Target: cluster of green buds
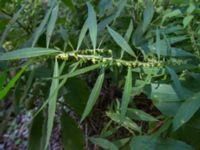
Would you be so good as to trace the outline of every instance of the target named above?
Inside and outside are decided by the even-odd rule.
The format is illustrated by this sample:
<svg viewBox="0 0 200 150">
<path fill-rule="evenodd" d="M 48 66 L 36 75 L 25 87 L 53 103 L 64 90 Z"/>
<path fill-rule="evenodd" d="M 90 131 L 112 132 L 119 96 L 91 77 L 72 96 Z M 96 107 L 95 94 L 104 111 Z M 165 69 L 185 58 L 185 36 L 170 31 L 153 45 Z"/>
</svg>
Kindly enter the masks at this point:
<svg viewBox="0 0 200 150">
<path fill-rule="evenodd" d="M 145 62 L 143 62 L 135 60 L 136 61 L 125 60 L 113 58 L 111 54 L 111 56 L 104 56 L 100 55 L 100 53 L 104 55 L 106 50 L 98 50 L 95 52 L 99 52 L 94 54 L 94 51 L 92 50 L 85 50 L 83 51 L 77 51 L 65 53 L 58 54 L 56 57 L 59 59 L 66 60 L 70 59 L 81 60 L 85 63 L 90 62 L 94 63 L 92 64 L 98 63 L 102 63 L 107 65 L 112 66 L 114 65 L 119 67 L 123 66 L 128 67 L 134 67 L 132 68 L 139 67 L 161 67 L 164 65 L 162 61 L 158 61 L 154 59 L 150 59 Z M 107 53 L 112 54 L 112 52 L 111 50 L 107 50 Z"/>
</svg>

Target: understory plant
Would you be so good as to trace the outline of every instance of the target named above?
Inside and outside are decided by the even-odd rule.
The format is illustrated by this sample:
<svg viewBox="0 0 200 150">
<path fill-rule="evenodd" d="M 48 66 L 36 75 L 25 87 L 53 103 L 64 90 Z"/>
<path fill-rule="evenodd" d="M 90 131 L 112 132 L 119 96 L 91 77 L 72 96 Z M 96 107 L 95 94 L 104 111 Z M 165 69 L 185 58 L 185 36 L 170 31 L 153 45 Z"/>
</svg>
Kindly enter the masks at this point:
<svg viewBox="0 0 200 150">
<path fill-rule="evenodd" d="M 199 139 L 200 135 L 200 63 L 200 0 L 95 0 L 91 1 L 81 0 L 50 0 L 46 1 L 34 0 L 14 0 L 8 1 L 2 0 L 0 11 L 0 76 L 1 124 L 2 128 L 1 135 L 5 132 L 11 116 L 16 116 L 23 111 L 31 113 L 31 124 L 29 124 L 29 135 L 27 149 L 34 150 L 42 150 L 53 149 L 50 144 L 54 136 L 53 131 L 56 125 L 60 125 L 60 139 L 61 149 L 72 150 L 92 149 L 125 150 L 187 150 L 200 149 Z M 6 102 L 11 102 L 8 110 Z"/>
</svg>

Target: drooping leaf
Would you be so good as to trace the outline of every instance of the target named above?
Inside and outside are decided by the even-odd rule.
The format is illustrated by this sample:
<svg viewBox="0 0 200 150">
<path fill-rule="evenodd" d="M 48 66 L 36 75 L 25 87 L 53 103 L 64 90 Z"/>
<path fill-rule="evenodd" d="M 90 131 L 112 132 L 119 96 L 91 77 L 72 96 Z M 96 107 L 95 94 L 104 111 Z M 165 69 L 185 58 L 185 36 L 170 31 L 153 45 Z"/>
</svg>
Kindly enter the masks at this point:
<svg viewBox="0 0 200 150">
<path fill-rule="evenodd" d="M 41 56 L 48 55 L 46 56 L 60 53 L 60 51 L 52 49 L 40 48 L 23 48 L 25 49 L 21 49 L 9 52 L 3 53 L 0 54 L 0 61 L 5 60 L 11 60 L 24 58 L 28 58 Z"/>
<path fill-rule="evenodd" d="M 133 138 L 130 144 L 130 150 L 194 150 L 191 146 L 183 142 L 176 140 L 168 138 L 165 139 L 159 138 L 148 136 L 137 136 Z"/>
<path fill-rule="evenodd" d="M 47 127 L 47 134 L 45 146 L 45 150 L 48 148 L 49 142 L 51 135 L 53 127 L 54 119 L 56 108 L 56 104 L 58 93 L 59 79 L 53 79 L 51 84 L 48 100 L 48 105 L 49 103 L 48 110 Z M 53 77 L 58 77 L 59 75 L 59 69 L 57 59 L 55 59 L 55 61 Z M 55 92 L 55 94 L 51 94 L 53 93 Z"/>
<path fill-rule="evenodd" d="M 4 100 L 3 99 L 7 94 L 12 87 L 14 86 L 17 81 L 21 76 L 26 69 L 28 65 L 25 65 L 14 77 L 10 80 L 6 87 L 1 90 L 0 93 L 0 100 Z"/>
<path fill-rule="evenodd" d="M 132 72 L 131 68 L 128 68 L 128 72 L 126 78 L 126 80 L 124 88 L 123 97 L 122 95 L 121 110 L 120 108 L 121 112 L 121 118 L 124 118 L 126 116 L 127 108 L 128 110 L 128 105 L 131 99 L 132 89 Z"/>
<path fill-rule="evenodd" d="M 52 10 L 49 22 L 47 26 L 47 39 L 46 37 L 47 41 L 47 49 L 49 46 L 50 40 L 54 29 L 55 27 L 56 22 L 58 15 L 59 8 L 58 3 Z"/>
<path fill-rule="evenodd" d="M 94 10 L 94 9 L 90 3 L 87 3 L 88 11 L 87 25 L 89 29 L 89 32 L 93 47 L 94 51 L 96 49 L 97 37 L 97 25 L 96 14 Z"/>
<path fill-rule="evenodd" d="M 199 92 L 197 93 L 189 99 L 184 102 L 178 110 L 173 121 L 173 129 L 176 130 L 182 126 L 184 124 L 189 121 L 192 116 L 199 110 L 200 106 L 200 94 Z"/>
<path fill-rule="evenodd" d="M 84 148 L 84 136 L 81 130 L 78 126 L 78 125 L 73 119 L 68 116 L 68 114 L 63 111 L 62 113 L 61 120 L 61 133 L 62 143 L 64 150 L 70 150 L 68 149 L 75 150 L 83 150 Z"/>
<path fill-rule="evenodd" d="M 103 83 L 105 74 L 104 69 L 105 68 L 103 68 L 100 73 L 100 74 L 97 79 L 95 84 L 92 90 L 87 103 L 86 106 L 86 107 L 83 113 L 81 118 L 81 122 L 88 116 L 95 104 L 99 96 Z"/>
<path fill-rule="evenodd" d="M 135 53 L 134 52 L 125 39 L 118 33 L 112 29 L 108 26 L 107 27 L 109 32 L 112 37 L 115 41 L 123 50 L 129 54 L 134 57 L 136 57 Z"/>
<path fill-rule="evenodd" d="M 118 150 L 117 146 L 111 142 L 106 139 L 102 138 L 100 138 L 90 137 L 89 140 L 94 144 L 104 149 L 111 150 Z"/>
</svg>

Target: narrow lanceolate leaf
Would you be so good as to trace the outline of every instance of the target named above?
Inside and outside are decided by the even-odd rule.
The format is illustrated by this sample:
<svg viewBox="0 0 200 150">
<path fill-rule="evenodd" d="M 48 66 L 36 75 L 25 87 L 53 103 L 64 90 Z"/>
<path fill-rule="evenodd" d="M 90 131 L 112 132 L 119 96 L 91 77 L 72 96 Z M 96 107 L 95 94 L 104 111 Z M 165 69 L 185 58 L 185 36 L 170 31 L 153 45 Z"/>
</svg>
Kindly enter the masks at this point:
<svg viewBox="0 0 200 150">
<path fill-rule="evenodd" d="M 152 0 L 145 0 L 146 6 L 145 11 L 144 9 L 143 19 L 142 28 L 143 34 L 145 32 L 151 22 L 152 19 L 154 14 L 154 8 Z"/>
<path fill-rule="evenodd" d="M 97 37 L 97 23 L 96 14 L 94 10 L 94 9 L 90 3 L 87 3 L 88 11 L 88 13 L 87 24 L 89 28 L 89 32 L 93 47 L 94 51 L 96 49 Z"/>
<path fill-rule="evenodd" d="M 39 56 L 50 55 L 59 53 L 60 51 L 52 49 L 40 48 L 23 48 L 25 49 L 21 49 L 9 52 L 3 53 L 0 54 L 0 61 L 5 60 L 11 60 L 25 58 L 37 57 Z"/>
<path fill-rule="evenodd" d="M 122 98 L 121 109 L 121 118 L 125 117 L 127 110 L 129 102 L 131 98 L 132 86 L 132 72 L 130 67 L 128 70 L 128 73 L 126 79 L 124 90 Z"/>
<path fill-rule="evenodd" d="M 134 21 L 130 20 L 129 26 L 124 37 L 127 42 L 129 42 L 131 35 L 133 31 L 133 22 Z"/>
<path fill-rule="evenodd" d="M 173 86 L 175 90 L 179 96 L 179 97 L 183 99 L 187 99 L 190 95 L 189 91 L 188 91 L 182 87 L 182 86 L 176 73 L 172 68 L 168 67 L 166 67 L 168 72 L 169 72 L 170 75 L 173 82 Z"/>
<path fill-rule="evenodd" d="M 176 114 L 174 119 L 173 122 L 173 129 L 176 130 L 191 119 L 194 114 L 199 110 L 200 106 L 200 92 L 197 93 L 192 97 L 188 100 L 184 102 L 178 110 L 177 114 Z"/>
<path fill-rule="evenodd" d="M 48 146 L 49 142 L 53 127 L 54 119 L 56 108 L 56 104 L 58 92 L 59 80 L 60 79 L 53 79 L 51 84 L 50 91 L 48 99 L 48 104 L 49 104 L 48 108 L 48 112 L 47 127 L 47 137 L 46 139 L 45 150 L 49 147 Z M 55 77 L 59 76 L 59 69 L 57 59 L 55 61 L 54 72 L 53 77 Z M 53 93 L 55 92 L 55 94 L 51 94 Z"/>
<path fill-rule="evenodd" d="M 91 111 L 96 102 L 98 98 L 103 84 L 105 72 L 104 71 L 104 67 L 101 71 L 100 75 L 99 75 L 93 88 L 89 97 L 89 99 L 86 105 L 86 107 L 83 113 L 81 120 L 81 122 L 86 118 Z"/>
<path fill-rule="evenodd" d="M 79 49 L 85 36 L 88 29 L 88 27 L 87 20 L 86 20 L 82 28 L 79 36 L 78 43 L 76 50 L 80 50 Z"/>
<path fill-rule="evenodd" d="M 44 18 L 39 26 L 36 30 L 33 37 L 32 47 L 34 47 L 36 44 L 40 36 L 43 32 L 46 24 L 47 24 L 49 18 L 52 10 L 52 8 L 50 8 L 47 12 Z"/>
<path fill-rule="evenodd" d="M 54 91 L 54 92 L 50 94 L 52 95 L 48 97 L 52 97 L 57 93 L 57 89 L 58 91 L 62 86 L 63 88 L 63 86 L 69 78 L 77 76 L 88 72 L 96 69 L 99 68 L 100 64 L 96 64 L 92 66 L 91 66 L 76 70 L 77 71 L 73 71 L 79 66 L 76 65 L 71 69 L 74 70 L 65 75 L 61 76 L 62 80 L 59 85 Z M 43 110 L 48 103 L 48 98 L 39 109 L 34 115 L 33 118 L 38 115 L 39 111 L 40 113 L 42 109 Z M 60 79 L 60 77 L 55 77 L 55 79 Z"/>
<path fill-rule="evenodd" d="M 124 38 L 118 33 L 112 29 L 108 26 L 107 27 L 109 32 L 112 37 L 119 46 L 125 51 L 129 54 L 135 57 L 136 57 L 136 56 L 132 49 Z"/>
<path fill-rule="evenodd" d="M 21 76 L 26 69 L 28 65 L 25 66 L 13 77 L 5 88 L 2 88 L 4 89 L 0 91 L 0 100 L 1 100 L 6 96 L 10 89 L 14 86 L 17 81 Z"/>
<path fill-rule="evenodd" d="M 104 149 L 113 150 L 118 150 L 117 146 L 111 142 L 106 139 L 102 138 L 100 138 L 90 137 L 89 140 L 94 144 Z"/>
<path fill-rule="evenodd" d="M 47 49 L 49 46 L 50 40 L 55 26 L 58 15 L 58 12 L 59 8 L 58 3 L 53 9 L 51 15 L 47 28 Z"/>
<path fill-rule="evenodd" d="M 160 52 L 162 47 L 162 43 L 161 42 L 159 30 L 157 28 L 156 33 L 156 51 L 158 59 L 160 59 Z"/>
</svg>

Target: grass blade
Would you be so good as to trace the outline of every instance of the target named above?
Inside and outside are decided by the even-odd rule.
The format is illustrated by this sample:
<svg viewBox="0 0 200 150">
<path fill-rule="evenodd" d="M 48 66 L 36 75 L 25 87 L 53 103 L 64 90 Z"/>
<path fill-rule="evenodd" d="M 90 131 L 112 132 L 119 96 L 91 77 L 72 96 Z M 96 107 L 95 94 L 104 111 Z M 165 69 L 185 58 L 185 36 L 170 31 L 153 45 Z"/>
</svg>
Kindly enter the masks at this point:
<svg viewBox="0 0 200 150">
<path fill-rule="evenodd" d="M 88 101 L 86 105 L 86 107 L 83 113 L 81 120 L 81 122 L 86 118 L 91 111 L 96 102 L 98 98 L 103 84 L 105 72 L 104 71 L 104 67 L 101 71 L 100 75 L 98 77 L 94 86 L 92 90 Z"/>
<path fill-rule="evenodd" d="M 159 30 L 157 28 L 156 33 L 156 51 L 158 59 L 160 59 L 160 51 L 162 47 L 162 43 L 161 42 Z"/>
<path fill-rule="evenodd" d="M 136 56 L 132 49 L 124 38 L 118 33 L 112 29 L 108 26 L 107 27 L 107 28 L 110 34 L 117 44 L 125 51 L 129 54 L 134 57 L 136 57 Z"/>
<path fill-rule="evenodd" d="M 129 102 L 131 98 L 132 88 L 132 72 L 130 67 L 128 70 L 128 73 L 126 79 L 125 86 L 122 98 L 121 111 L 121 118 L 124 118 L 126 114 Z"/>
<path fill-rule="evenodd" d="M 21 76 L 26 69 L 28 65 L 25 66 L 15 75 L 4 89 L 0 91 L 0 100 L 1 100 L 6 96 L 10 89 L 14 86 L 17 81 Z"/>
<path fill-rule="evenodd" d="M 9 52 L 3 53 L 0 55 L 0 61 L 5 60 L 11 60 L 25 58 L 37 57 L 39 56 L 50 55 L 59 53 L 60 51 L 52 49 L 40 48 L 23 48 L 25 49 L 21 49 Z"/>
<path fill-rule="evenodd" d="M 49 46 L 50 40 L 54 29 L 55 27 L 56 22 L 58 15 L 59 8 L 58 4 L 53 8 L 49 22 L 47 26 L 47 38 L 46 36 L 47 40 L 47 49 Z"/>
<path fill-rule="evenodd" d="M 59 88 L 58 90 L 59 83 L 59 79 L 53 79 L 51 85 L 49 96 L 48 100 L 49 98 L 48 104 L 49 104 L 48 108 L 48 112 L 47 127 L 47 137 L 46 139 L 45 150 L 49 147 L 48 146 L 51 135 L 53 127 L 54 119 L 56 108 L 56 104 Z M 59 76 L 59 69 L 57 59 L 55 61 L 54 72 L 53 77 L 55 77 Z M 55 92 L 55 94 L 51 94 L 53 93 Z"/>
<path fill-rule="evenodd" d="M 93 47 L 94 51 L 96 49 L 97 37 L 97 23 L 96 14 L 94 10 L 94 9 L 90 3 L 87 3 L 88 11 L 87 25 L 89 28 L 89 32 Z"/>
</svg>

